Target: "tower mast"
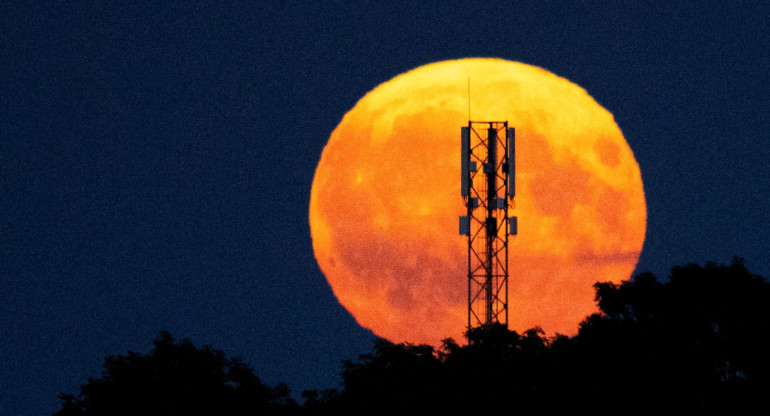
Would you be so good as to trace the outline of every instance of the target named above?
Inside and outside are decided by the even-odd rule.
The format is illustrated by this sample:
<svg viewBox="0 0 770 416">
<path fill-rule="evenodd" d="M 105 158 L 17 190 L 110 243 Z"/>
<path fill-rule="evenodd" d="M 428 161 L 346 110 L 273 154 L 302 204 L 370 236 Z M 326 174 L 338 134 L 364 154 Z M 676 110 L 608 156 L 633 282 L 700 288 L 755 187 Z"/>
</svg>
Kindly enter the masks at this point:
<svg viewBox="0 0 770 416">
<path fill-rule="evenodd" d="M 468 244 L 468 329 L 479 326 L 487 326 L 497 323 L 508 326 L 508 263 L 509 235 L 517 235 L 517 218 L 509 215 L 509 200 L 515 196 L 515 129 L 508 127 L 507 121 L 469 121 L 467 126 L 461 128 L 461 192 L 468 214 L 460 218 L 460 234 L 467 236 Z"/>
</svg>

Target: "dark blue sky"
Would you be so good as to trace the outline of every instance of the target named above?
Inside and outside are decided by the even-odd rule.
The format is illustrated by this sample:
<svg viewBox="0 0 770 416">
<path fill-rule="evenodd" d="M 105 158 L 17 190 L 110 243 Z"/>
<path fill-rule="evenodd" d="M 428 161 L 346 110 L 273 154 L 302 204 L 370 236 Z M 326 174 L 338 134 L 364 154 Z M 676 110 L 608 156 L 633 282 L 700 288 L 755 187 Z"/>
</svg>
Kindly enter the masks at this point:
<svg viewBox="0 0 770 416">
<path fill-rule="evenodd" d="M 336 386 L 341 361 L 369 351 L 373 337 L 338 304 L 314 260 L 306 217 L 313 172 L 328 136 L 344 114 L 370 89 L 404 71 L 433 61 L 476 56 L 505 58 L 543 67 L 582 86 L 615 116 L 641 167 L 648 207 L 647 238 L 638 268 L 665 277 L 671 266 L 692 262 L 729 262 L 733 256 L 744 257 L 751 272 L 770 276 L 770 150 L 770 71 L 770 2 L 699 2 L 687 6 L 674 2 L 496 2 L 483 5 L 446 2 L 297 2 L 278 6 L 205 4 L 165 6 L 43 4 L 0 7 L 0 415 L 47 414 L 57 409 L 59 392 L 73 393 L 90 376 L 98 376 L 105 355 L 150 350 L 150 342 L 162 329 L 241 357 L 270 385 L 283 380 L 295 391 Z"/>
</svg>

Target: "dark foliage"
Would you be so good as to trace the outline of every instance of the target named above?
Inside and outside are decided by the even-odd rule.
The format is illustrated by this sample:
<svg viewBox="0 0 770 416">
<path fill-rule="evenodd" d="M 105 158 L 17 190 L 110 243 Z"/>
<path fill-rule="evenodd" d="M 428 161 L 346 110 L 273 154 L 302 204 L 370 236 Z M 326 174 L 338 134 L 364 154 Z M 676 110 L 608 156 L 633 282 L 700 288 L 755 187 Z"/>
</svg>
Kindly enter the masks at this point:
<svg viewBox="0 0 770 416">
<path fill-rule="evenodd" d="M 520 334 L 501 326 L 475 328 L 467 333 L 468 345 L 461 346 L 451 339 L 445 340 L 441 350 L 434 352 L 431 347 L 378 341 L 372 354 L 361 356 L 358 362 L 345 362 L 342 390 L 327 409 L 375 412 L 379 410 L 400 411 L 428 406 L 436 412 L 483 411 L 506 408 L 514 412 L 566 412 L 587 411 L 603 413 L 629 412 L 634 413 L 667 410 L 690 413 L 743 412 L 762 404 L 770 387 L 770 286 L 762 277 L 750 274 L 741 261 L 736 259 L 730 266 L 712 264 L 675 267 L 665 283 L 648 274 L 641 274 L 621 284 L 596 283 L 596 300 L 601 312 L 587 317 L 575 337 L 557 336 L 548 339 L 537 327 Z"/>
<path fill-rule="evenodd" d="M 240 415 L 273 414 L 296 406 L 284 384 L 273 389 L 263 385 L 250 368 L 237 359 L 227 359 L 223 352 L 206 347 L 197 348 L 186 339 L 176 343 L 170 334 L 165 332 L 153 341 L 154 349 L 147 355 L 130 352 L 124 356 L 111 356 L 106 358 L 102 377 L 97 379 L 92 378 L 82 386 L 79 396 L 62 395 L 63 404 L 56 416 L 87 415 L 149 415 L 153 414 L 174 415 Z"/>
<path fill-rule="evenodd" d="M 619 284 L 596 283 L 596 300 L 601 312 L 587 317 L 574 338 L 560 335 L 547 339 L 538 327 L 520 334 L 497 324 L 468 331 L 466 346 L 447 338 L 438 351 L 427 345 L 394 344 L 382 339 L 376 342 L 373 351 L 343 365 L 341 389 L 303 392 L 303 407 L 291 400 L 287 386 L 265 387 L 240 360 L 226 360 L 222 353 L 208 348 L 196 349 L 185 340 L 176 345 L 168 334 L 160 335 L 151 354 L 107 358 L 102 379 L 92 379 L 82 387 L 80 397 L 64 396 L 60 415 L 131 414 L 276 414 L 381 414 L 387 412 L 415 413 L 426 408 L 432 413 L 483 412 L 502 409 L 508 412 L 541 412 L 646 413 L 663 410 L 688 414 L 717 413 L 743 414 L 763 404 L 770 385 L 770 285 L 762 277 L 750 273 L 739 259 L 728 266 L 712 264 L 675 267 L 665 283 L 646 273 Z"/>
<path fill-rule="evenodd" d="M 663 283 L 646 273 L 620 284 L 596 283 L 596 300 L 603 313 L 587 317 L 573 341 L 573 357 L 568 358 L 577 373 L 593 375 L 578 385 L 601 387 L 615 404 L 632 404 L 636 408 L 654 408 L 665 404 L 668 408 L 689 411 L 734 411 L 755 406 L 770 389 L 770 361 L 767 353 L 770 349 L 770 286 L 762 277 L 750 274 L 741 261 L 737 259 L 729 266 L 708 263 L 704 266 L 694 265 L 673 268 L 668 281 Z M 577 390 L 577 394 L 588 391 L 591 387 Z M 610 380 L 623 381 L 614 384 Z"/>
<path fill-rule="evenodd" d="M 374 353 L 361 356 L 358 362 L 346 361 L 342 367 L 343 389 L 339 398 L 339 409 L 348 412 L 361 412 L 394 411 L 431 405 L 440 401 L 441 388 L 443 387 L 441 377 L 441 364 L 432 347 L 426 345 L 394 344 L 382 339 L 375 342 Z"/>
</svg>

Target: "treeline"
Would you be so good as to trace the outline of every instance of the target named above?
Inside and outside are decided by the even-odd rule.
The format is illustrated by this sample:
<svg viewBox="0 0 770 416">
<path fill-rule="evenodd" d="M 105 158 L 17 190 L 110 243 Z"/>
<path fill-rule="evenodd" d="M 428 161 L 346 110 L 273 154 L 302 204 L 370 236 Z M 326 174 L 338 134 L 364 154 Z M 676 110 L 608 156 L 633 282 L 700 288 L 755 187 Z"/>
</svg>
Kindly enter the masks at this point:
<svg viewBox="0 0 770 416">
<path fill-rule="evenodd" d="M 749 413 L 765 406 L 770 387 L 770 285 L 763 277 L 750 273 L 739 259 L 728 265 L 690 265 L 673 268 L 665 283 L 646 273 L 619 284 L 596 283 L 596 299 L 600 312 L 584 319 L 576 336 L 547 337 L 537 328 L 518 333 L 501 326 L 476 328 L 466 333 L 466 344 L 447 338 L 438 350 L 426 345 L 396 344 L 378 339 L 371 353 L 343 362 L 340 388 L 302 393 L 301 405 L 292 398 L 287 385 L 265 386 L 241 360 L 226 358 L 222 352 L 209 347 L 195 348 L 188 340 L 176 341 L 167 332 L 159 335 L 150 354 L 107 357 L 101 379 L 89 379 L 78 396 L 64 395 L 57 416 L 84 415 L 161 414 L 171 415 L 346 414 L 429 411 L 456 413 L 469 411 L 546 412 L 638 413 L 664 410 L 692 413 Z"/>
</svg>

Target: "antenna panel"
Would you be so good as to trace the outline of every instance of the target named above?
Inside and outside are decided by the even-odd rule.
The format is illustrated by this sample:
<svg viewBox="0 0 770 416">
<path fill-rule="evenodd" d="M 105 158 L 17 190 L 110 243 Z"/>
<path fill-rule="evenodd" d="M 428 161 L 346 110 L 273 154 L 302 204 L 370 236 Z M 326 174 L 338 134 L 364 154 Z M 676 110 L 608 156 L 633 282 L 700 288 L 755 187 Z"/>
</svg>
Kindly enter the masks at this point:
<svg viewBox="0 0 770 416">
<path fill-rule="evenodd" d="M 461 195 L 465 197 L 469 196 L 470 182 L 470 142 L 470 132 L 468 127 L 462 127 L 461 130 Z M 473 167 L 475 171 L 475 162 Z"/>
<path fill-rule="evenodd" d="M 518 227 L 517 221 L 517 217 L 513 216 L 514 217 L 509 217 L 509 230 L 508 234 L 511 235 L 517 235 Z"/>
<path fill-rule="evenodd" d="M 508 189 L 509 197 L 512 198 L 515 196 L 515 128 L 508 128 L 507 133 L 508 147 L 507 145 L 508 153 L 508 167 L 507 171 L 508 177 Z"/>
</svg>

